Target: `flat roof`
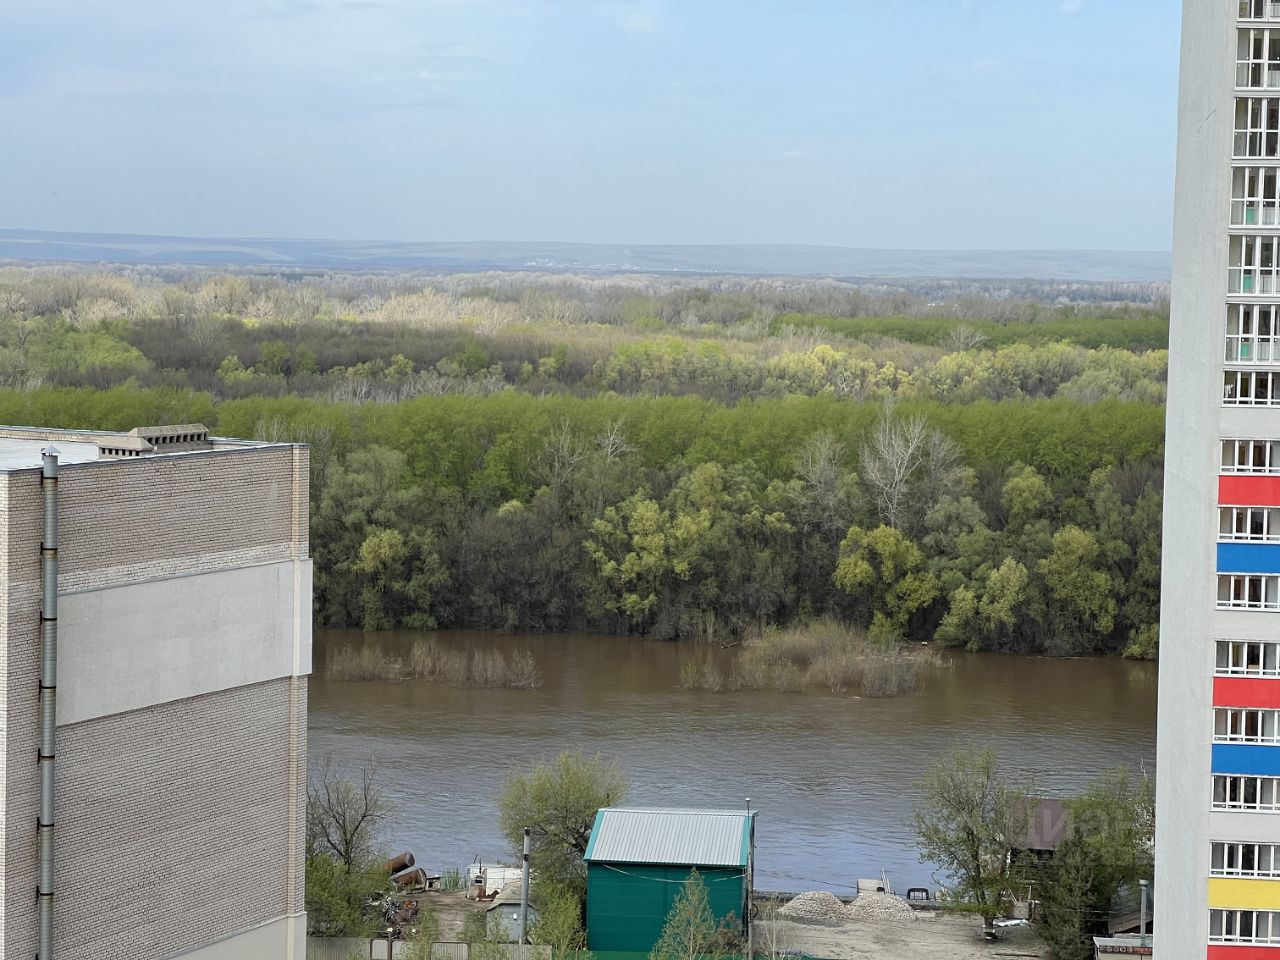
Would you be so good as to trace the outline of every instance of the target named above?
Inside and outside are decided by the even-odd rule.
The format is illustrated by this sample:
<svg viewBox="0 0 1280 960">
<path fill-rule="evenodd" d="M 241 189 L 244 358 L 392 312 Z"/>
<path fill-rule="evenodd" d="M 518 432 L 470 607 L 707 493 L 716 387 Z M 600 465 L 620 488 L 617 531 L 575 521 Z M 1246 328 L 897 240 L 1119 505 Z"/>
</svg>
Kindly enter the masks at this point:
<svg viewBox="0 0 1280 960">
<path fill-rule="evenodd" d="M 98 444 L 58 439 L 55 444 L 51 439 L 29 440 L 22 439 L 0 438 L 0 471 L 7 471 L 41 467 L 44 450 L 51 445 L 56 448 L 60 464 L 81 463 L 97 461 L 100 457 Z"/>
<path fill-rule="evenodd" d="M 200 425 L 183 424 L 171 426 L 137 428 L 129 432 L 44 428 L 25 426 L 0 425 L 0 472 L 41 468 L 44 450 L 52 445 L 57 451 L 60 465 L 82 464 L 102 461 L 113 462 L 150 459 L 160 456 L 179 456 L 253 447 L 265 447 L 282 445 L 263 441 L 245 441 L 209 436 L 206 441 L 152 446 L 143 436 L 166 437 L 197 434 L 206 429 Z M 114 456 L 103 451 L 137 450 L 138 456 Z"/>
<path fill-rule="evenodd" d="M 751 821 L 755 814 L 740 809 L 628 808 L 603 808 L 598 812 L 584 859 L 589 862 L 684 865 L 714 867 L 746 867 L 751 833 Z"/>
</svg>

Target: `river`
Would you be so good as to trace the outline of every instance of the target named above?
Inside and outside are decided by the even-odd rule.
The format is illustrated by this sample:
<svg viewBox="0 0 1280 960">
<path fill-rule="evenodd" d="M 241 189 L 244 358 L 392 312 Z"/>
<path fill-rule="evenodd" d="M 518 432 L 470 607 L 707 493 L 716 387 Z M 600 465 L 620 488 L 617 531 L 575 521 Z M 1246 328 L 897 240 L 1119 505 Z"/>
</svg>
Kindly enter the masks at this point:
<svg viewBox="0 0 1280 960">
<path fill-rule="evenodd" d="M 742 807 L 747 796 L 757 811 L 757 887 L 778 890 L 824 889 L 851 894 L 859 877 L 887 875 L 897 890 L 933 884 L 931 866 L 917 861 L 912 833 L 912 810 L 921 773 L 951 747 L 992 747 L 1009 769 L 1034 777 L 1046 796 L 1068 796 L 1107 768 L 1122 765 L 1154 771 L 1156 676 L 1154 665 L 1102 659 L 1058 660 L 947 651 L 947 666 L 934 673 L 911 695 L 880 700 L 815 692 L 702 693 L 679 690 L 677 679 L 684 658 L 711 655 L 729 662 L 731 651 L 627 638 L 579 634 L 515 636 L 460 631 L 429 634 L 447 647 L 529 648 L 539 665 L 544 685 L 535 691 L 459 689 L 428 682 L 341 682 L 322 679 L 325 653 L 346 642 L 366 642 L 358 631 L 316 630 L 316 676 L 311 680 L 309 742 L 312 766 L 329 755 L 340 770 L 352 771 L 376 755 L 380 779 L 394 808 L 381 837 L 389 850 L 409 849 L 430 869 L 512 859 L 497 827 L 494 801 L 508 772 L 575 748 L 616 758 L 632 786 L 628 802 L 639 805 Z M 394 648 L 422 635 L 404 631 L 376 635 L 375 641 Z"/>
</svg>

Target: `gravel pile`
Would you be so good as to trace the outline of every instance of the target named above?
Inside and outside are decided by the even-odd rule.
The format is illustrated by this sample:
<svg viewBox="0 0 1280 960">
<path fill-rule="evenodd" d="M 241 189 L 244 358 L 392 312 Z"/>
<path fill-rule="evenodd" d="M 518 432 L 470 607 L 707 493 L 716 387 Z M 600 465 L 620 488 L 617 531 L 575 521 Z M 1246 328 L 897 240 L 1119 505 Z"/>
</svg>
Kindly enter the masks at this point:
<svg viewBox="0 0 1280 960">
<path fill-rule="evenodd" d="M 915 917 L 914 911 L 905 901 L 898 897 L 881 893 L 861 893 L 853 902 L 843 909 L 844 918 L 852 920 L 897 921 L 913 921 Z"/>
<path fill-rule="evenodd" d="M 789 919 L 804 922 L 833 924 L 842 922 L 848 918 L 844 903 L 829 892 L 819 892 L 815 891 L 800 894 L 780 909 L 779 914 Z"/>
</svg>

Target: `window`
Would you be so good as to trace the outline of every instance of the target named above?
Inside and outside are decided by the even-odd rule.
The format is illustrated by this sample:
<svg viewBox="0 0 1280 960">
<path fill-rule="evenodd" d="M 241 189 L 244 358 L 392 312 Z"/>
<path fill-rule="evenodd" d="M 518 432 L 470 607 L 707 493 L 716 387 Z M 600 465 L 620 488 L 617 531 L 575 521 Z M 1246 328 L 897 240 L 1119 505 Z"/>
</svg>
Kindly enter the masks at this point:
<svg viewBox="0 0 1280 960">
<path fill-rule="evenodd" d="M 1224 876 L 1270 878 L 1280 878 L 1280 847 L 1274 844 L 1213 842 L 1211 846 L 1211 875 Z"/>
<path fill-rule="evenodd" d="M 1275 448 L 1276 440 L 1229 439 L 1222 441 L 1221 473 L 1273 474 L 1280 474 L 1280 449 Z"/>
<path fill-rule="evenodd" d="M 1280 912 L 1245 910 L 1216 910 L 1210 910 L 1210 941 L 1218 943 L 1280 944 Z"/>
<path fill-rule="evenodd" d="M 1264 507 L 1221 507 L 1219 511 L 1219 540 L 1226 541 L 1280 542 L 1280 508 Z"/>
<path fill-rule="evenodd" d="M 1280 153 L 1280 100 L 1273 98 L 1239 97 L 1236 101 L 1235 132 L 1233 148 L 1235 159 L 1275 159 Z"/>
<path fill-rule="evenodd" d="M 1277 270 L 1280 265 L 1280 237 L 1269 235 L 1261 236 L 1248 235 L 1232 237 L 1230 242 L 1228 292 L 1233 294 L 1264 295 L 1275 293 L 1277 289 Z"/>
<path fill-rule="evenodd" d="M 1271 744 L 1280 743 L 1280 711 L 1269 709 L 1239 708 L 1215 708 L 1214 713 L 1214 742 Z"/>
<path fill-rule="evenodd" d="M 1280 643 L 1257 641 L 1218 640 L 1216 644 L 1216 658 L 1215 675 L 1226 676 L 1280 677 Z"/>
<path fill-rule="evenodd" d="M 1280 319 L 1280 312 L 1274 304 L 1233 304 L 1228 307 L 1225 358 L 1227 362 L 1253 364 L 1280 363 L 1280 350 L 1277 323 Z"/>
<path fill-rule="evenodd" d="M 1280 19 L 1280 0 L 1239 0 L 1238 19 L 1245 20 L 1257 20 Z"/>
<path fill-rule="evenodd" d="M 1224 372 L 1223 405 L 1280 405 L 1280 373 L 1265 372 L 1261 371 L 1228 370 Z"/>
<path fill-rule="evenodd" d="M 1243 775 L 1224 775 L 1218 774 L 1213 776 L 1212 797 L 1212 808 L 1219 810 L 1241 810 L 1265 812 L 1280 812 L 1280 778 Z"/>
<path fill-rule="evenodd" d="M 1280 88 L 1280 30 L 1260 29 L 1238 30 L 1236 87 L 1259 89 Z"/>
<path fill-rule="evenodd" d="M 1225 574 L 1218 576 L 1217 607 L 1221 609 L 1253 609 L 1280 610 L 1280 577 L 1273 575 Z"/>
</svg>

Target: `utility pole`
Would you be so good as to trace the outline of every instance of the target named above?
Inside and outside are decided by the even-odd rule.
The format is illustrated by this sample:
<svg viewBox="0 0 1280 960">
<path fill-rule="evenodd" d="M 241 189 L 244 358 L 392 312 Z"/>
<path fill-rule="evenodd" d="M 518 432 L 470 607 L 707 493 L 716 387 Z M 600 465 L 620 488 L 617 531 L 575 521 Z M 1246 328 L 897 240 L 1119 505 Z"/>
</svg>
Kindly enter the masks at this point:
<svg viewBox="0 0 1280 960">
<path fill-rule="evenodd" d="M 518 942 L 522 948 L 526 941 L 528 905 L 529 901 L 529 871 L 531 832 L 531 828 L 525 826 L 523 836 L 522 876 Z"/>
<path fill-rule="evenodd" d="M 754 855 L 754 824 L 750 808 L 750 798 L 746 797 L 747 825 L 749 833 L 747 864 L 747 904 L 746 908 L 747 918 L 747 940 L 745 960 L 754 960 L 753 944 L 754 922 L 754 906 L 753 899 L 754 877 L 753 867 Z"/>
<path fill-rule="evenodd" d="M 1147 926 L 1148 906 L 1148 895 L 1149 881 L 1144 878 L 1139 880 L 1140 892 L 1140 923 L 1139 934 L 1140 938 L 1139 942 L 1141 946 L 1148 946 Z"/>
</svg>

